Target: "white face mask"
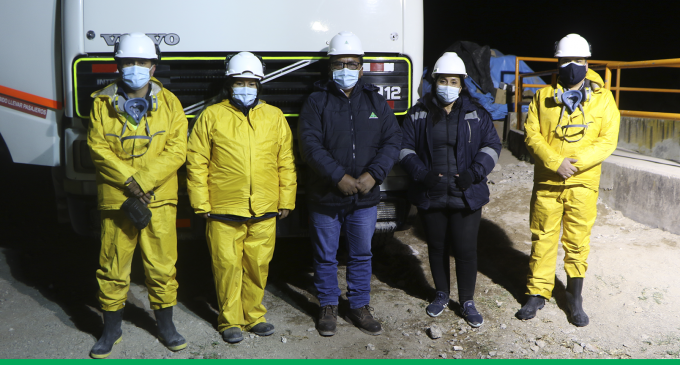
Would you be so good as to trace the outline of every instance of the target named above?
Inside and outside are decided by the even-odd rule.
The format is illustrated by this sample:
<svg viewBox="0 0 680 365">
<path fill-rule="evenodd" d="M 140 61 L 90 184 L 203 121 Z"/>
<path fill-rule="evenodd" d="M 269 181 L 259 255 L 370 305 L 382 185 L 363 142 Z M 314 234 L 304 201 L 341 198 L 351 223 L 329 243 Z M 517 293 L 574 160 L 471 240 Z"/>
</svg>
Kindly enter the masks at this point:
<svg viewBox="0 0 680 365">
<path fill-rule="evenodd" d="M 257 89 L 248 87 L 234 87 L 232 96 L 236 100 L 240 101 L 244 106 L 248 107 L 253 103 L 257 96 Z"/>
<path fill-rule="evenodd" d="M 440 100 L 446 105 L 450 104 L 454 102 L 458 99 L 461 88 L 443 85 L 437 85 L 437 95 Z"/>
</svg>

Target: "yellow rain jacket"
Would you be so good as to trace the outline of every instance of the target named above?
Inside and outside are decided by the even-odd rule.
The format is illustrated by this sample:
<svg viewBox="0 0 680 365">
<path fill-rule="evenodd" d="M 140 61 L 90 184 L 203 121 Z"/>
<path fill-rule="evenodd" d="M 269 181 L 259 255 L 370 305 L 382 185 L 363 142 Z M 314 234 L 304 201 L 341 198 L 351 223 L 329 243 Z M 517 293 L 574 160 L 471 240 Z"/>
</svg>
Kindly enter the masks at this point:
<svg viewBox="0 0 680 365">
<path fill-rule="evenodd" d="M 181 104 L 175 95 L 163 88 L 161 83 L 156 78 L 150 78 L 151 94 L 158 98 L 158 110 L 148 112 L 146 117 L 142 119 L 136 129 L 128 122 L 124 136 L 147 135 L 146 128 L 147 122 L 151 134 L 157 133 L 151 142 L 143 139 L 129 139 L 122 143 L 118 138 L 107 134 L 120 136 L 126 117 L 118 113 L 112 103 L 117 91 L 116 81 L 91 95 L 95 98 L 90 115 L 90 126 L 88 134 L 88 143 L 93 161 L 97 169 L 96 179 L 98 188 L 98 209 L 103 210 L 117 210 L 127 198 L 125 194 L 125 181 L 132 176 L 144 192 L 153 191 L 155 195 L 148 207 L 155 207 L 168 203 L 177 204 L 178 183 L 176 171 L 182 166 L 186 159 L 187 129 L 188 124 Z M 142 156 L 133 158 L 123 151 L 123 145 L 128 152 L 135 155 L 147 152 Z"/>
<path fill-rule="evenodd" d="M 188 188 L 191 204 L 197 214 L 206 213 L 234 215 L 244 217 L 258 216 L 281 209 L 294 210 L 297 186 L 290 128 L 281 110 L 262 101 L 251 109 L 247 117 L 227 100 L 206 108 L 193 127 L 189 140 L 187 160 Z"/>
<path fill-rule="evenodd" d="M 562 117 L 561 125 L 574 124 L 588 124 L 584 138 L 577 142 L 569 142 L 562 138 L 562 131 L 558 130 L 559 135 L 555 133 L 562 107 L 554 101 L 555 88 L 562 86 L 552 85 L 541 89 L 534 95 L 525 124 L 525 142 L 535 161 L 535 175 L 534 180 L 536 184 L 561 185 L 581 185 L 596 191 L 599 187 L 601 164 L 616 148 L 619 130 L 620 114 L 611 92 L 603 87 L 605 83 L 597 73 L 589 69 L 585 79 L 590 80 L 592 90 L 590 100 L 583 102 L 585 118 L 579 109 L 570 114 L 567 109 Z M 562 162 L 568 157 L 578 160 L 574 165 L 579 171 L 566 181 L 556 173 Z M 570 134 L 578 132 L 580 128 L 568 128 Z M 569 139 L 574 140 L 580 138 L 580 134 Z"/>
</svg>

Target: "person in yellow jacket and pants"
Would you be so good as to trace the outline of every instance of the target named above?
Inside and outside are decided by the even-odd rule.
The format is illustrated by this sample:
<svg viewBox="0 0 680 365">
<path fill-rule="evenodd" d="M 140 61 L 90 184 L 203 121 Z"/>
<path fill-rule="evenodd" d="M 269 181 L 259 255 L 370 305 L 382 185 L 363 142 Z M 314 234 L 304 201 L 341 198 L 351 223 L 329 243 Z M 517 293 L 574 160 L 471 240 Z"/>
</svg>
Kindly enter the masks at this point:
<svg viewBox="0 0 680 365">
<path fill-rule="evenodd" d="M 121 322 L 130 282 L 132 256 L 138 242 L 141 247 L 150 305 L 154 311 L 161 341 L 171 350 L 176 351 L 187 347 L 187 342 L 177 331 L 172 320 L 172 307 L 176 305 L 177 287 L 175 263 L 177 259 L 176 214 L 178 183 L 176 171 L 185 161 L 187 137 L 187 120 L 179 100 L 158 81 L 152 77 L 160 57 L 160 51 L 151 39 L 143 33 L 123 34 L 116 45 L 114 55 L 122 78 L 92 94 L 95 99 L 91 110 L 88 143 L 96 170 L 98 193 L 98 208 L 101 212 L 101 237 L 100 268 L 96 274 L 100 289 L 99 297 L 104 319 L 103 335 L 91 350 L 91 356 L 97 358 L 108 357 L 114 345 L 122 340 Z M 128 198 L 137 199 L 151 211 L 151 218 L 146 227 L 139 230 L 120 208 Z"/>
<path fill-rule="evenodd" d="M 216 98 L 219 102 L 207 107 L 199 116 L 190 134 L 187 157 L 188 188 L 191 204 L 196 213 L 207 218 L 206 236 L 212 259 L 212 265 L 219 307 L 218 330 L 226 342 L 235 343 L 243 340 L 242 329 L 261 336 L 274 334 L 274 326 L 265 320 L 266 309 L 262 302 L 275 242 L 277 217 L 282 220 L 294 209 L 297 188 L 291 130 L 281 110 L 258 99 L 264 68 L 260 58 L 249 52 L 242 52 L 227 58 L 226 82 L 223 91 Z"/>
<path fill-rule="evenodd" d="M 559 82 L 539 90 L 533 98 L 525 125 L 525 142 L 535 161 L 535 176 L 530 211 L 530 226 L 532 234 L 532 247 L 527 285 L 528 302 L 515 314 L 519 319 L 531 319 L 551 296 L 554 287 L 560 223 L 563 227 L 562 243 L 565 253 L 564 264 L 567 277 L 566 295 L 569 312 L 569 321 L 576 326 L 588 326 L 589 319 L 582 306 L 582 292 L 587 263 L 591 230 L 597 215 L 596 208 L 601 170 L 601 164 L 616 148 L 619 130 L 620 114 L 611 92 L 604 88 L 604 82 L 598 74 L 588 68 L 587 60 L 591 55 L 590 44 L 578 34 L 569 34 L 556 43 L 555 56 L 558 60 Z"/>
</svg>

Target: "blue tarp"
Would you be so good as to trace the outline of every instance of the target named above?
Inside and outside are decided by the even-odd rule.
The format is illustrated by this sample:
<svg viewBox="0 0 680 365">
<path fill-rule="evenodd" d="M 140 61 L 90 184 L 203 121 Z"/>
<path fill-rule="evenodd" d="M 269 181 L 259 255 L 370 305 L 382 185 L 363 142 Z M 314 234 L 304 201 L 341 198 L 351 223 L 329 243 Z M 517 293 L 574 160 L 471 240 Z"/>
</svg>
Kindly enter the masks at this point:
<svg viewBox="0 0 680 365">
<path fill-rule="evenodd" d="M 497 57 L 490 57 L 490 63 L 491 77 L 495 88 L 499 88 L 499 82 L 514 83 L 515 77 L 515 67 L 516 57 L 512 55 L 505 56 L 500 51 L 493 49 Z M 531 84 L 547 84 L 539 77 L 531 77 L 527 78 L 524 78 L 524 83 Z M 520 61 L 519 68 L 520 73 L 531 73 L 535 71 L 528 67 L 524 61 Z M 527 90 L 532 90 L 532 92 L 536 92 L 538 88 L 528 88 Z"/>
</svg>

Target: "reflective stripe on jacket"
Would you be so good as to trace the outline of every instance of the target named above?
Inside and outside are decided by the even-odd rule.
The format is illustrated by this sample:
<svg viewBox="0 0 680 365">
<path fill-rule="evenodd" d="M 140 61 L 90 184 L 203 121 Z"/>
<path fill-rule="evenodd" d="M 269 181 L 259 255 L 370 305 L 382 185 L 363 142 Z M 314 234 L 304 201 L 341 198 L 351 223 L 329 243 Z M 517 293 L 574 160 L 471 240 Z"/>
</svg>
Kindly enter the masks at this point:
<svg viewBox="0 0 680 365">
<path fill-rule="evenodd" d="M 122 142 L 115 136 L 120 136 L 127 117 L 118 113 L 111 102 L 118 91 L 117 81 L 91 95 L 95 98 L 90 114 L 90 124 L 88 132 L 88 142 L 93 162 L 96 168 L 96 178 L 98 190 L 98 209 L 111 210 L 119 209 L 123 202 L 129 197 L 125 195 L 125 181 L 132 176 L 144 192 L 153 191 L 155 196 L 149 206 L 157 206 L 167 203 L 177 203 L 178 181 L 176 171 L 185 163 L 187 136 L 187 120 L 181 104 L 175 95 L 163 87 L 157 79 L 150 78 L 151 94 L 158 99 L 158 109 L 154 111 L 149 110 L 136 129 L 128 123 L 124 136 L 147 136 L 146 123 L 148 123 L 150 135 L 162 131 L 155 135 L 151 141 L 143 139 L 129 139 Z M 132 157 L 125 152 L 123 148 L 131 154 L 144 154 L 138 157 Z"/>
</svg>

